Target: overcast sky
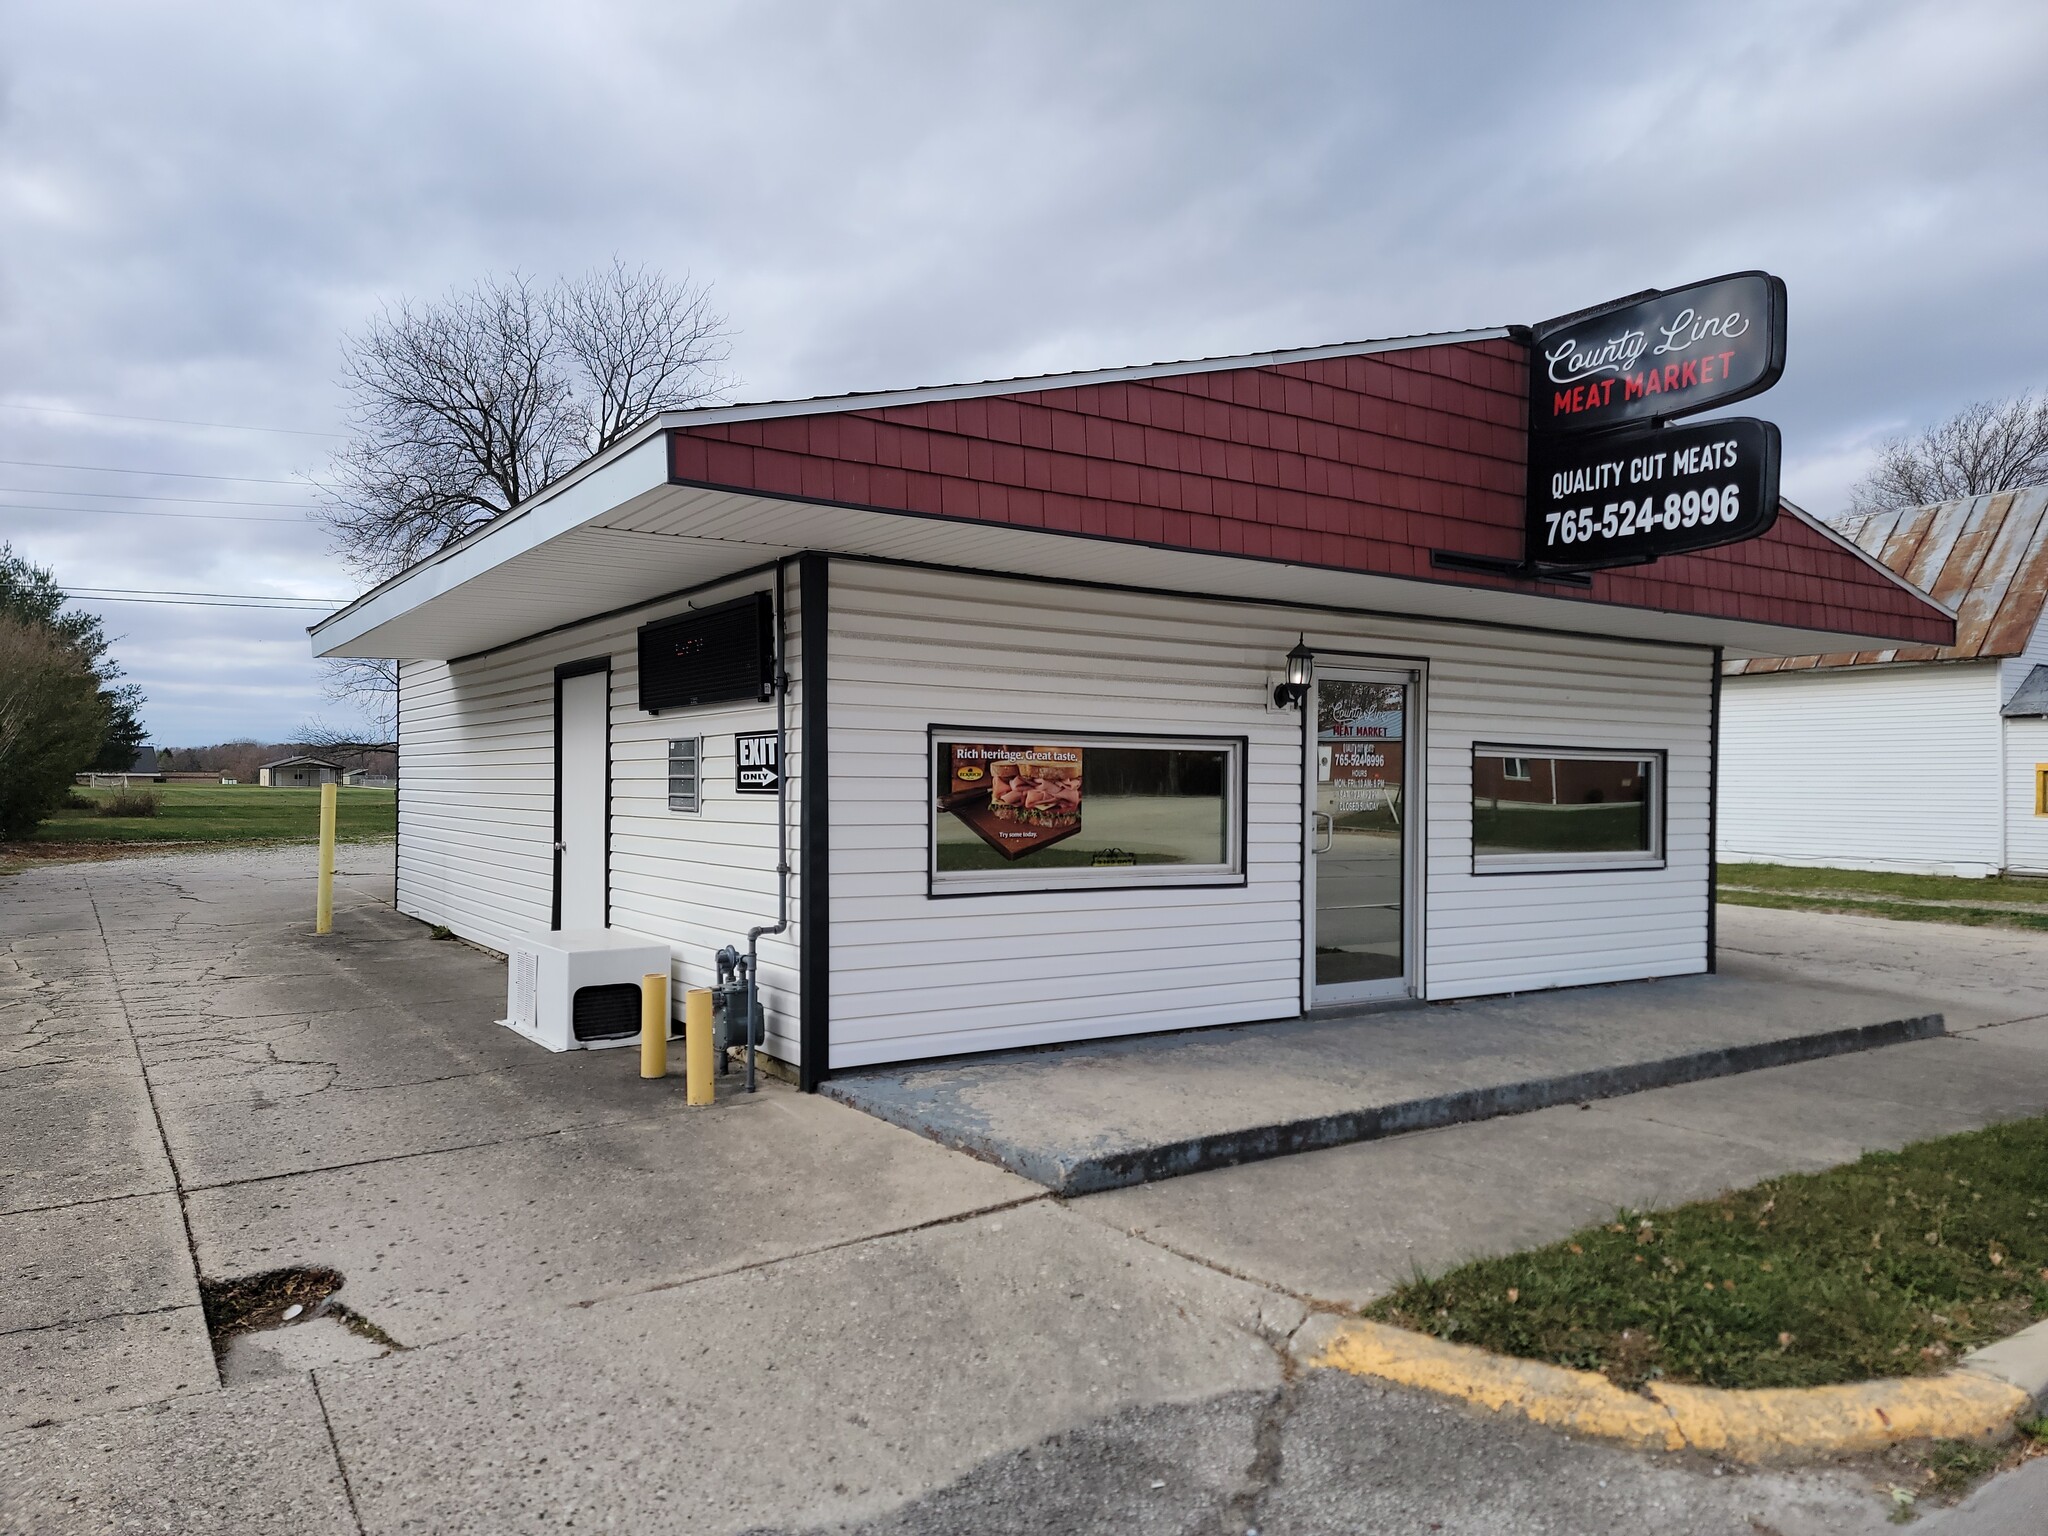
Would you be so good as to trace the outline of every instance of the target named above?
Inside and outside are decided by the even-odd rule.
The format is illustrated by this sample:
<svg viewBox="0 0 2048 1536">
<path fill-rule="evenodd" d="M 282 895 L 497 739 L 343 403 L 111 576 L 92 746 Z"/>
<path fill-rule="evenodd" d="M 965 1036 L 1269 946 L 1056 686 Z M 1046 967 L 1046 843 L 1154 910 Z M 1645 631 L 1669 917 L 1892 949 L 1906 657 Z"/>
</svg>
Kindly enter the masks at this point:
<svg viewBox="0 0 2048 1536">
<path fill-rule="evenodd" d="M 516 268 L 546 278 L 622 256 L 711 282 L 734 327 L 735 398 L 769 398 L 1161 360 L 1540 319 L 1630 291 L 1758 266 L 1790 284 L 1790 360 L 1783 384 L 1752 408 L 1784 425 L 1787 494 L 1817 512 L 1838 509 L 1879 441 L 1972 401 L 2048 384 L 2048 5 L 2015 3 L 1483 4 L 781 3 L 15 3 L 0 3 L 0 461 L 0 535 L 77 587 L 334 598 L 354 589 L 302 509 L 342 426 L 339 339 L 381 304 Z M 327 704 L 298 612 L 104 602 L 158 742 L 288 737 Z"/>
</svg>

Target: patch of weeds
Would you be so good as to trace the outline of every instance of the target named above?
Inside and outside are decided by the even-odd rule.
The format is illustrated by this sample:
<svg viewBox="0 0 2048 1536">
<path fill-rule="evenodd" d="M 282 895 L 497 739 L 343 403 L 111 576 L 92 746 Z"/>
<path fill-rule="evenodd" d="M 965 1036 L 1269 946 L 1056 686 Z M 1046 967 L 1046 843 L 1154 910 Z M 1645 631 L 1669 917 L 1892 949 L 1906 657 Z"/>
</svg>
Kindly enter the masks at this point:
<svg viewBox="0 0 2048 1536">
<path fill-rule="evenodd" d="M 1952 1496 L 1962 1493 L 2000 1465 L 2005 1456 L 2000 1449 L 1958 1440 L 1941 1440 L 1933 1443 L 1920 1455 L 1932 1488 L 1942 1494 Z"/>
<path fill-rule="evenodd" d="M 429 939 L 436 941 L 446 941 L 451 940 L 455 937 L 452 930 L 444 924 L 433 924 L 429 930 Z"/>
<path fill-rule="evenodd" d="M 351 1332 L 390 1351 L 403 1352 L 406 1347 L 373 1322 L 341 1303 L 331 1302 L 326 1306 L 324 1315 L 335 1317 Z"/>
<path fill-rule="evenodd" d="M 2020 1421 L 2014 1426 L 2021 1437 L 2038 1445 L 2048 1446 L 2048 1415 Z"/>
<path fill-rule="evenodd" d="M 1788 1176 L 1670 1210 L 1625 1213 L 1558 1243 L 1415 1278 L 1366 1309 L 1365 1316 L 1498 1352 L 1601 1373 L 1628 1389 L 1665 1379 L 1723 1388 L 1801 1387 L 1944 1372 L 1965 1352 L 2048 1316 L 2048 1119 L 2038 1117 L 1882 1152 L 1822 1173 Z"/>
</svg>

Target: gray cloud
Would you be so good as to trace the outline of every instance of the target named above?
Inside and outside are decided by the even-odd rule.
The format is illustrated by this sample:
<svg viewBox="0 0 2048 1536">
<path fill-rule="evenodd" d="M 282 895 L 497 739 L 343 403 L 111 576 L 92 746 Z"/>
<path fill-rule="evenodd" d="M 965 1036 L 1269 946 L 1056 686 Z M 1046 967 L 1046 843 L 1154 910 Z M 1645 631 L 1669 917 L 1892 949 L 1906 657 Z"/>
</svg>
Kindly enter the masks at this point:
<svg viewBox="0 0 2048 1536">
<path fill-rule="evenodd" d="M 1358 4 L 669 5 L 14 6 L 0 85 L 0 400 L 338 431 L 337 341 L 379 303 L 515 267 L 550 275 L 621 254 L 713 280 L 735 323 L 744 397 L 778 396 L 1141 361 L 1538 318 L 1649 285 L 1765 265 L 1792 287 L 1792 366 L 1767 408 L 1786 427 L 1789 493 L 1824 511 L 1840 502 L 1878 437 L 1978 398 L 2041 384 L 2048 221 L 2036 195 L 2048 155 L 2048 13 L 2032 3 L 1363 6 Z M 322 709 L 297 617 L 226 610 L 107 607 L 161 740 L 283 734 Z M 328 595 L 347 583 L 310 527 L 0 510 L 0 534 L 80 584 Z M 319 474 L 323 440 L 0 411 L 0 457 L 276 478 Z M 287 488 L 20 469 L 0 471 L 0 503 L 86 502 L 33 492 L 91 489 L 303 503 Z"/>
</svg>

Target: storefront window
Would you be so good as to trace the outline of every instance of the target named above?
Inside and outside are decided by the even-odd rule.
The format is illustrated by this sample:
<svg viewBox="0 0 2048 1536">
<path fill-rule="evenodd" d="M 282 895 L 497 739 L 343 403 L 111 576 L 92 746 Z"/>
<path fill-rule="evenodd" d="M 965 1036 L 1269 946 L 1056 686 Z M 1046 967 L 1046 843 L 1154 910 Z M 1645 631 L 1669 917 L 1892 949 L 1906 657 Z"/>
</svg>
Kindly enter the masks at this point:
<svg viewBox="0 0 2048 1536">
<path fill-rule="evenodd" d="M 1049 732 L 1032 737 L 935 730 L 932 734 L 933 804 L 931 881 L 934 894 L 964 894 L 1027 889 L 1077 889 L 1136 884 L 1229 884 L 1242 882 L 1242 741 L 1189 740 Z"/>
<path fill-rule="evenodd" d="M 1475 872 L 1498 873 L 1595 868 L 1654 867 L 1662 863 L 1662 754 L 1594 751 L 1548 752 L 1539 749 L 1475 747 L 1473 755 L 1473 851 Z"/>
</svg>

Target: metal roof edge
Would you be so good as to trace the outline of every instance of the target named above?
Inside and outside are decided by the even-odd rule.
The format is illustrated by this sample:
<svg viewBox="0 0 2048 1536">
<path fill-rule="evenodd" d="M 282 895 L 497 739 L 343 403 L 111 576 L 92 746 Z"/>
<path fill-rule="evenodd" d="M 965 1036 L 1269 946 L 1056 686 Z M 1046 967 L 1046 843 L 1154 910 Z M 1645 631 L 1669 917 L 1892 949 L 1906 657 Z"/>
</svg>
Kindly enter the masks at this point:
<svg viewBox="0 0 2048 1536">
<path fill-rule="evenodd" d="M 366 604 L 534 512 L 665 430 L 660 416 L 650 418 L 605 449 L 579 463 L 539 493 L 500 514 L 358 595 L 354 600 L 306 628 L 313 637 Z"/>
<path fill-rule="evenodd" d="M 1914 585 L 1881 560 L 1866 551 L 1828 523 L 1781 496 L 1780 509 L 1792 512 L 1798 520 L 1852 555 L 1867 567 L 1883 575 L 1894 584 L 1923 601 L 1953 621 L 1958 617 L 1957 610 Z"/>
<path fill-rule="evenodd" d="M 666 429 L 849 411 L 886 409 L 898 406 L 991 397 L 1264 367 L 1510 338 L 1513 328 L 1501 326 L 1201 359 L 849 394 L 695 408 L 665 413 L 656 420 Z"/>
<path fill-rule="evenodd" d="M 947 385 L 663 412 L 646 420 L 608 448 L 577 464 L 544 490 L 374 586 L 306 629 L 312 638 L 366 604 L 517 521 L 656 435 L 684 427 L 973 398 L 1258 367 L 1509 338 L 1512 327 L 1493 327 L 1194 360 Z"/>
<path fill-rule="evenodd" d="M 2001 707 L 2001 716 L 2005 718 L 2036 718 L 2048 716 L 2048 665 L 2035 664 Z"/>
</svg>

